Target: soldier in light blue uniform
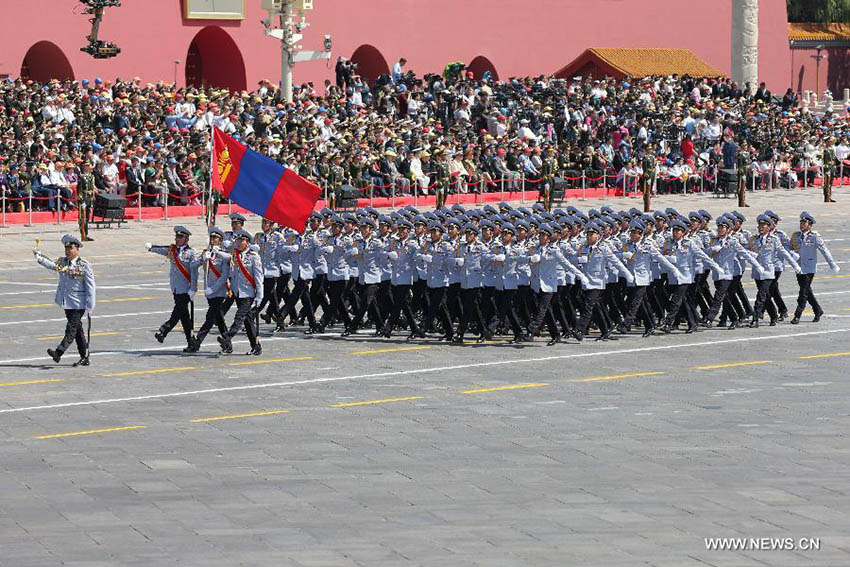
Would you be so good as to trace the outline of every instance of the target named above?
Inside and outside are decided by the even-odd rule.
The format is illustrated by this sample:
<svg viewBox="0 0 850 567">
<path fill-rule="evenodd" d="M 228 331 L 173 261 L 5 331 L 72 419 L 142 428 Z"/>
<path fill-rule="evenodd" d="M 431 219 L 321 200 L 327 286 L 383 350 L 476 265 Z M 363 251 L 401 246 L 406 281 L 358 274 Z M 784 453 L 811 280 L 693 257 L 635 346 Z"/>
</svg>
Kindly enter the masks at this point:
<svg viewBox="0 0 850 567">
<path fill-rule="evenodd" d="M 741 245 L 739 239 L 731 235 L 731 227 L 734 221 L 726 215 L 721 215 L 716 219 L 717 231 L 708 248 L 708 252 L 722 269 L 722 272 L 714 271 L 715 290 L 709 310 L 702 322 L 702 326 L 710 328 L 722 305 L 723 315 L 729 322 L 729 329 L 733 330 L 742 324 L 743 308 L 734 294 L 729 293 L 735 274 L 741 275 L 743 263 L 751 263 L 755 270 L 763 271 L 764 269 L 752 253 Z"/>
<path fill-rule="evenodd" d="M 812 292 L 812 282 L 817 270 L 817 255 L 819 251 L 824 258 L 833 272 L 840 272 L 840 267 L 835 261 L 820 235 L 812 229 L 816 221 L 812 215 L 805 211 L 800 214 L 800 230 L 794 232 L 791 238 L 791 249 L 799 254 L 799 263 L 802 269 L 797 275 L 799 290 L 797 304 L 791 324 L 798 324 L 807 302 L 811 305 L 814 312 L 813 322 L 818 322 L 823 314 L 822 308 Z"/>
<path fill-rule="evenodd" d="M 64 310 L 67 321 L 64 336 L 57 348 L 46 351 L 57 364 L 72 342 L 75 342 L 81 359 L 72 366 L 88 366 L 90 362 L 89 357 L 89 347 L 82 323 L 83 314 L 91 315 L 95 307 L 96 299 L 96 284 L 92 266 L 88 261 L 79 256 L 79 250 L 83 245 L 79 238 L 66 233 L 61 240 L 65 250 L 65 257 L 52 262 L 37 250 L 33 251 L 36 260 L 41 266 L 59 273 L 59 280 L 54 300 L 57 305 Z"/>
<path fill-rule="evenodd" d="M 486 260 L 501 268 L 501 281 L 497 285 L 496 299 L 497 313 L 488 324 L 488 329 L 491 334 L 495 333 L 499 324 L 510 325 L 514 337 L 512 342 L 516 344 L 528 341 L 517 316 L 516 307 L 517 292 L 520 279 L 517 269 L 522 257 L 527 255 L 527 250 L 513 241 L 516 230 L 511 223 L 503 223 L 501 230 L 501 244 L 493 248 L 490 253 L 486 255 Z"/>
<path fill-rule="evenodd" d="M 689 326 L 685 333 L 691 334 L 698 329 L 698 322 L 692 296 L 689 291 L 694 282 L 696 258 L 700 259 L 706 264 L 721 273 L 722 271 L 718 264 L 705 253 L 701 247 L 685 236 L 688 230 L 688 225 L 682 220 L 677 219 L 671 223 L 673 239 L 668 242 L 664 251 L 670 262 L 676 266 L 678 272 L 669 276 L 671 291 L 670 305 L 667 312 L 665 323 L 661 330 L 665 333 L 671 333 L 680 314 L 684 316 Z"/>
<path fill-rule="evenodd" d="M 478 324 L 479 335 L 478 342 L 483 342 L 488 336 L 486 321 L 481 306 L 481 290 L 484 284 L 485 256 L 490 248 L 479 239 L 481 230 L 478 225 L 471 222 L 464 226 L 464 236 L 465 240 L 461 245 L 460 253 L 454 262 L 461 268 L 461 302 L 463 306 L 460 316 L 460 322 L 453 342 L 462 344 L 471 319 Z"/>
<path fill-rule="evenodd" d="M 155 334 L 155 339 L 162 344 L 169 332 L 180 322 L 186 338 L 187 346 L 183 352 L 192 352 L 193 339 L 193 314 L 189 311 L 197 289 L 198 268 L 200 263 L 195 252 L 189 245 L 189 239 L 191 232 L 183 226 L 174 226 L 175 238 L 175 243 L 167 246 L 155 246 L 150 243 L 145 244 L 146 249 L 150 252 L 162 255 L 168 258 L 170 265 L 169 279 L 174 301 L 174 306 L 170 318 L 162 324 Z"/>
<path fill-rule="evenodd" d="M 411 336 L 419 335 L 419 331 L 411 305 L 413 283 L 417 276 L 416 257 L 419 248 L 417 239 L 410 235 L 414 225 L 409 221 L 403 219 L 397 222 L 398 234 L 391 237 L 386 252 L 387 262 L 391 269 L 391 281 L 392 307 L 381 334 L 389 339 L 403 311 L 408 324 Z"/>
<path fill-rule="evenodd" d="M 263 299 L 258 311 L 262 313 L 264 307 L 268 304 L 268 309 L 266 313 L 259 316 L 268 324 L 273 318 L 276 322 L 280 317 L 277 293 L 277 286 L 280 275 L 280 268 L 279 259 L 281 255 L 280 249 L 284 242 L 282 234 L 274 229 L 275 222 L 269 219 L 263 218 L 261 222 L 261 231 L 254 235 L 254 244 L 259 247 L 259 252 L 264 270 L 264 282 Z"/>
<path fill-rule="evenodd" d="M 449 274 L 450 264 L 454 264 L 455 250 L 443 237 L 445 229 L 438 221 L 432 221 L 428 226 L 430 237 L 421 248 L 416 258 L 427 265 L 428 308 L 421 327 L 418 334 L 411 334 L 412 339 L 415 335 L 424 339 L 425 333 L 432 330 L 435 319 L 439 319 L 443 328 L 443 334 L 439 340 L 452 340 L 453 331 L 451 318 L 446 303 L 446 296 L 449 283 Z"/>
<path fill-rule="evenodd" d="M 583 281 L 582 312 L 577 325 L 573 332 L 573 336 L 579 341 L 583 340 L 584 336 L 587 332 L 592 318 L 596 322 L 602 335 L 596 340 L 616 340 L 611 331 L 601 311 L 600 300 L 607 284 L 609 267 L 613 267 L 626 278 L 627 283 L 633 281 L 634 277 L 622 262 L 607 245 L 601 244 L 600 239 L 602 229 L 601 225 L 594 221 L 587 224 L 585 228 L 586 242 L 577 248 L 575 261 L 582 269 L 588 281 Z"/>
<path fill-rule="evenodd" d="M 214 325 L 218 328 L 219 334 L 223 336 L 228 332 L 222 309 L 223 302 L 230 296 L 229 274 L 230 270 L 229 262 L 225 259 L 218 257 L 216 253 L 220 250 L 224 237 L 224 231 L 212 225 L 208 230 L 209 234 L 209 248 L 202 254 L 201 258 L 204 274 L 204 293 L 209 305 L 204 322 L 196 335 L 187 352 L 198 352 L 205 338 Z"/>
<path fill-rule="evenodd" d="M 681 276 L 676 268 L 660 251 L 654 240 L 647 233 L 645 222 L 639 219 L 633 219 L 629 227 L 630 240 L 623 244 L 618 254 L 628 268 L 632 271 L 634 278 L 632 283 L 628 284 L 626 313 L 618 328 L 621 333 L 627 333 L 639 313 L 644 326 L 643 338 L 652 335 L 654 327 L 653 318 L 646 292 L 653 281 L 654 277 L 655 264 L 662 266 L 667 272 L 677 277 Z"/>
<path fill-rule="evenodd" d="M 348 252 L 353 242 L 352 237 L 346 234 L 344 229 L 346 222 L 342 216 L 334 215 L 331 220 L 331 235 L 327 246 L 332 250 L 325 255 L 328 270 L 327 277 L 327 289 L 329 297 L 329 307 L 324 313 L 318 324 L 317 332 L 321 334 L 334 319 L 341 321 L 347 328 L 352 322 L 345 302 L 344 293 L 348 284 L 349 274 L 349 265 Z"/>
<path fill-rule="evenodd" d="M 297 246 L 293 244 L 286 244 L 285 248 L 292 254 L 294 287 L 286 304 L 282 310 L 281 317 L 281 324 L 288 315 L 292 324 L 299 324 L 303 322 L 303 317 L 309 318 L 310 328 L 316 327 L 316 322 L 310 293 L 312 280 L 315 276 L 316 249 L 320 244 L 319 227 L 321 223 L 321 215 L 315 212 L 310 215 L 309 223 L 310 228 L 303 233 Z M 300 299 L 302 306 L 300 318 L 296 306 Z"/>
<path fill-rule="evenodd" d="M 290 295 L 289 284 L 292 278 L 293 268 L 293 260 L 292 262 L 293 253 L 289 245 L 296 242 L 299 236 L 297 232 L 291 228 L 287 227 L 278 227 L 277 231 L 281 237 L 277 247 L 277 255 L 276 262 L 279 268 L 279 275 L 275 292 L 278 303 L 278 312 L 280 313 L 281 307 L 286 305 Z M 278 327 L 281 321 L 278 321 Z"/>
<path fill-rule="evenodd" d="M 780 291 L 779 284 L 779 280 L 785 268 L 785 262 L 783 258 L 779 257 L 774 268 L 775 277 L 772 283 L 768 296 L 768 300 L 773 302 L 779 315 L 777 320 L 782 321 L 786 319 L 788 315 L 788 310 Z M 778 237 L 781 244 L 787 251 L 791 252 L 791 244 L 790 239 L 786 233 L 778 227 L 781 218 L 778 214 L 770 210 L 767 210 L 763 213 L 772 219 L 774 226 L 772 233 Z"/>
<path fill-rule="evenodd" d="M 217 338 L 223 353 L 228 354 L 233 352 L 232 343 L 232 338 L 244 328 L 247 334 L 252 350 L 245 354 L 259 356 L 262 352 L 262 347 L 258 338 L 258 331 L 256 314 L 259 306 L 262 302 L 264 289 L 263 282 L 263 268 L 261 258 L 257 251 L 251 249 L 251 234 L 243 230 L 238 230 L 233 233 L 235 241 L 230 253 L 216 252 L 217 257 L 229 260 L 230 264 L 229 280 L 230 286 L 237 309 L 234 320 L 226 334 Z"/>
<path fill-rule="evenodd" d="M 529 260 L 533 273 L 531 281 L 531 287 L 537 294 L 536 311 L 529 325 L 529 333 L 533 336 L 537 335 L 545 321 L 551 337 L 547 345 L 552 346 L 562 341 L 553 309 L 553 299 L 558 291 L 561 272 L 565 270 L 584 283 L 587 279 L 583 272 L 570 262 L 563 253 L 559 246 L 551 241 L 555 231 L 549 224 L 542 224 L 538 229 L 539 244 L 532 251 Z"/>
<path fill-rule="evenodd" d="M 775 277 L 774 268 L 780 257 L 784 257 L 794 268 L 796 272 L 800 273 L 800 268 L 791 253 L 783 247 L 778 236 L 772 233 L 773 227 L 773 220 L 768 215 L 759 215 L 757 219 L 758 225 L 758 235 L 751 237 L 747 247 L 756 255 L 762 270 L 753 269 L 752 276 L 757 286 L 757 293 L 753 317 L 749 325 L 751 327 L 757 327 L 766 309 L 770 318 L 770 326 L 776 326 L 778 314 L 773 303 L 768 301 L 770 289 Z"/>
<path fill-rule="evenodd" d="M 348 257 L 358 262 L 359 276 L 363 291 L 358 308 L 351 323 L 342 333 L 343 337 L 356 333 L 367 312 L 371 309 L 371 316 L 379 331 L 383 326 L 383 318 L 377 300 L 377 290 L 383 276 L 383 264 L 386 259 L 383 242 L 373 234 L 377 227 L 375 220 L 367 216 L 360 222 L 361 238 L 349 250 Z"/>
</svg>

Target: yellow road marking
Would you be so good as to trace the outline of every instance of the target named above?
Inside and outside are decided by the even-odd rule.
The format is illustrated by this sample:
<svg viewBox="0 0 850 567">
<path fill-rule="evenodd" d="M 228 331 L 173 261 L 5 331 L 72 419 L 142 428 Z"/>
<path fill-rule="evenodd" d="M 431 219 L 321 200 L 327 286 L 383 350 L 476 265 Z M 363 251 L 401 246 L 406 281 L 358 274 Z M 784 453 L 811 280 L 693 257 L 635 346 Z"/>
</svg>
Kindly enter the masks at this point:
<svg viewBox="0 0 850 567">
<path fill-rule="evenodd" d="M 467 390 L 460 391 L 463 394 L 469 394 L 489 392 L 498 391 L 511 390 L 533 388 L 549 386 L 549 383 L 530 383 L 528 384 L 521 384 L 497 387 Z"/>
<path fill-rule="evenodd" d="M 393 398 L 378 400 L 374 400 L 359 402 L 352 402 L 336 404 L 333 404 L 332 407 L 346 407 L 367 405 L 406 401 L 420 399 L 424 398 L 421 396 L 412 396 L 410 397 Z"/>
<path fill-rule="evenodd" d="M 103 376 L 110 377 L 124 376 L 148 374 L 155 374 L 173 372 L 191 370 L 197 369 L 197 367 L 191 366 L 184 367 L 180 367 L 134 371 L 117 373 L 104 374 Z"/>
<path fill-rule="evenodd" d="M 647 372 L 631 373 L 615 375 L 604 376 L 585 378 L 584 379 L 570 380 L 573 382 L 587 382 L 600 381 L 615 380 L 625 378 L 648 376 L 661 375 L 666 373 L 658 371 L 659 372 Z"/>
<path fill-rule="evenodd" d="M 274 359 L 270 359 L 258 360 L 243 362 L 229 363 L 229 366 L 242 366 L 249 365 L 264 364 L 278 362 L 284 362 L 304 360 L 311 360 L 315 357 L 309 356 L 303 357 L 282 358 Z"/>
<path fill-rule="evenodd" d="M 267 411 L 221 416 L 201 418 L 191 420 L 192 423 L 197 423 L 244 418 L 282 414 L 284 413 L 288 413 L 289 410 L 274 410 L 270 411 Z"/>
<path fill-rule="evenodd" d="M 87 435 L 119 431 L 147 428 L 150 426 L 142 425 L 135 426 L 130 426 L 111 428 L 99 429 L 64 433 L 43 435 L 35 437 L 37 439 L 45 439 Z"/>
<path fill-rule="evenodd" d="M 755 361 L 732 363 L 714 365 L 704 366 L 700 366 L 694 367 L 694 369 L 703 370 L 719 369 L 724 368 L 737 367 L 753 365 L 758 365 L 771 363 L 773 361 L 767 360 L 761 361 Z"/>
<path fill-rule="evenodd" d="M 414 351 L 419 350 L 430 349 L 430 346 L 414 346 L 410 347 L 403 347 L 384 349 L 371 350 L 350 352 L 349 354 L 356 355 L 364 355 L 385 353 L 407 351 Z"/>
<path fill-rule="evenodd" d="M 0 387 L 11 386 L 31 385 L 35 384 L 50 383 L 63 382 L 63 379 L 45 379 L 41 380 L 36 380 L 26 381 L 12 382 L 0 383 Z"/>
<path fill-rule="evenodd" d="M 166 296 L 162 295 L 157 296 L 145 296 L 124 298 L 106 299 L 99 299 L 97 303 L 129 302 L 134 301 L 139 301 L 157 299 Z M 30 308 L 51 307 L 55 305 L 54 303 L 44 303 L 40 304 L 17 305 L 7 306 L 0 306 L 0 309 L 19 309 Z"/>
<path fill-rule="evenodd" d="M 822 358 L 835 357 L 850 356 L 850 352 L 835 352 L 833 353 L 826 353 L 814 355 L 799 356 L 800 359 L 815 359 Z"/>
<path fill-rule="evenodd" d="M 95 333 L 91 333 L 91 337 L 104 336 L 112 336 L 122 334 L 118 332 L 97 332 Z M 36 340 L 43 341 L 61 339 L 65 336 L 43 336 L 45 337 L 40 337 Z"/>
</svg>

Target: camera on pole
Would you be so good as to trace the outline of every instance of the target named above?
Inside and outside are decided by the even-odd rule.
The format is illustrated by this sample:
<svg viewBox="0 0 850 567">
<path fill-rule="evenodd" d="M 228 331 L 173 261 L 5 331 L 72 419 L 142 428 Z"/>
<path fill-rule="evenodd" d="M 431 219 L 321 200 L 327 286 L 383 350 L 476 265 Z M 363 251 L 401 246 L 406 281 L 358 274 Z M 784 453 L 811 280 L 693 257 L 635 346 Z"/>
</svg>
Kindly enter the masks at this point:
<svg viewBox="0 0 850 567">
<path fill-rule="evenodd" d="M 82 52 L 87 53 L 96 59 L 104 59 L 117 56 L 121 51 L 120 47 L 113 43 L 102 40 L 98 38 L 100 24 L 102 20 L 104 8 L 111 7 L 118 7 L 122 4 L 120 0 L 79 0 L 86 8 L 84 14 L 94 16 L 89 20 L 92 25 L 91 33 L 87 36 L 88 44 L 80 49 Z"/>
</svg>

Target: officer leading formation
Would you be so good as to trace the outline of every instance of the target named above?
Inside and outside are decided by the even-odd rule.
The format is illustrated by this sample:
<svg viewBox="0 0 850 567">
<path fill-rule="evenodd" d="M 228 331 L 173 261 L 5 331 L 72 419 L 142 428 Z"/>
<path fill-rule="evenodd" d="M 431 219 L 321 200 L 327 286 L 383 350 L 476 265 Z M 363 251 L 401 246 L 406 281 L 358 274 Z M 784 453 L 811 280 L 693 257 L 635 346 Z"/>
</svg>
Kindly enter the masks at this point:
<svg viewBox="0 0 850 567">
<path fill-rule="evenodd" d="M 389 337 L 403 329 L 409 341 L 437 333 L 440 339 L 461 345 L 474 335 L 479 343 L 507 333 L 515 344 L 529 341 L 546 331 L 550 346 L 571 338 L 582 342 L 594 327 L 599 333 L 595 340 L 615 340 L 640 325 L 644 337 L 716 326 L 724 328 L 758 327 L 766 313 L 771 326 L 788 318 L 797 325 L 807 304 L 813 308 L 815 323 L 824 314 L 812 290 L 819 252 L 835 272 L 840 270 L 820 236 L 813 230 L 814 216 L 801 212 L 798 230 L 789 235 L 779 228 L 780 216 L 769 210 L 757 216 L 755 233 L 743 228 L 747 218 L 737 210 L 713 218 L 705 209 L 682 215 L 673 208 L 648 214 L 635 209 L 617 212 L 607 206 L 584 213 L 573 207 L 548 212 L 541 206 L 514 208 L 505 203 L 468 210 L 459 205 L 422 214 L 412 206 L 384 215 L 371 208 L 340 215 L 328 209 L 312 213 L 302 234 L 263 218 L 261 231 L 251 237 L 240 214 L 231 215 L 232 232 L 209 228 L 209 247 L 200 253 L 188 247 L 188 230 L 177 226 L 175 244 L 149 250 L 169 257 L 175 310 L 155 336 L 161 342 L 178 321 L 183 322 L 188 352 L 197 352 L 211 327 L 217 326 L 222 353 L 232 353 L 232 338 L 244 328 L 252 346 L 248 354 L 260 355 L 259 321 L 274 325 L 274 332 L 306 325 L 305 334 L 319 334 L 338 324 L 345 338 L 368 326 L 375 335 Z M 200 266 L 204 268 L 208 309 L 204 324 L 193 337 L 191 307 Z M 777 284 L 786 268 L 796 272 L 800 295 L 791 317 Z M 751 304 L 741 284 L 748 271 L 756 286 L 755 304 Z M 234 303 L 238 308 L 229 329 L 223 318 Z"/>
</svg>

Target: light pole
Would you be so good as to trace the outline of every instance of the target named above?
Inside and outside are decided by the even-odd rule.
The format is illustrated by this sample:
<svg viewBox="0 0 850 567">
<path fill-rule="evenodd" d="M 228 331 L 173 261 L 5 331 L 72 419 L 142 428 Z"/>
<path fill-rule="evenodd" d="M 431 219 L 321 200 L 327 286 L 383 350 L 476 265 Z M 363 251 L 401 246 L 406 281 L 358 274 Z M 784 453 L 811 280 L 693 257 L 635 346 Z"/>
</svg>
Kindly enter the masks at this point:
<svg viewBox="0 0 850 567">
<path fill-rule="evenodd" d="M 815 89 L 816 98 L 819 99 L 820 98 L 819 81 L 819 68 L 821 60 L 826 57 L 820 53 L 825 47 L 821 44 L 816 46 L 817 55 L 812 56 L 816 61 L 816 82 Z"/>
<path fill-rule="evenodd" d="M 178 65 L 180 64 L 180 60 L 174 60 L 173 65 L 174 63 L 174 87 L 177 88 L 177 79 Z"/>
</svg>

